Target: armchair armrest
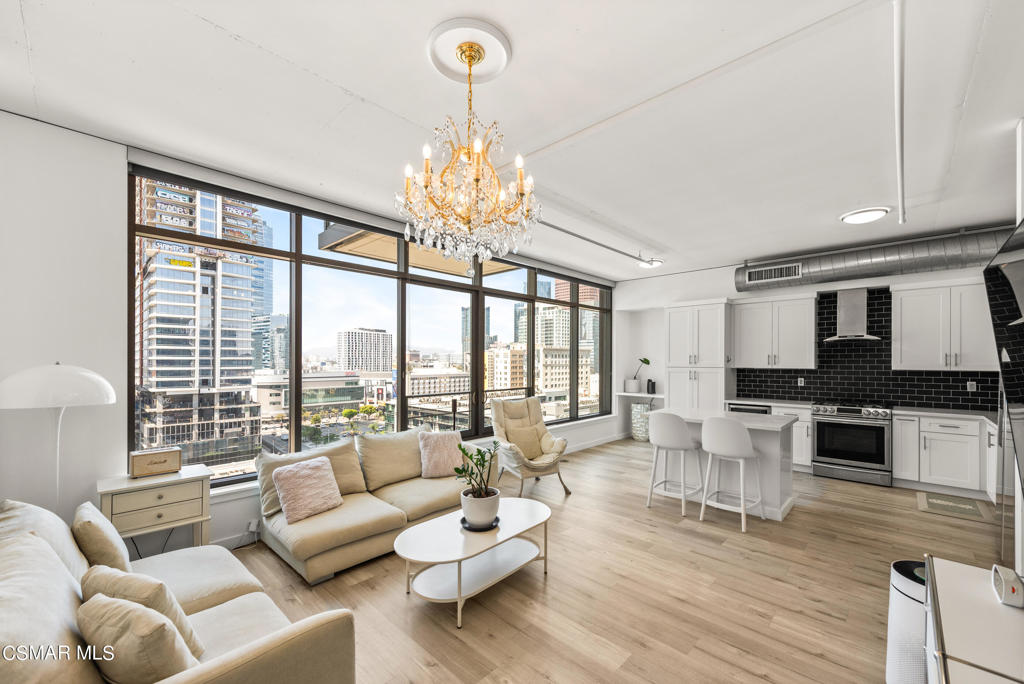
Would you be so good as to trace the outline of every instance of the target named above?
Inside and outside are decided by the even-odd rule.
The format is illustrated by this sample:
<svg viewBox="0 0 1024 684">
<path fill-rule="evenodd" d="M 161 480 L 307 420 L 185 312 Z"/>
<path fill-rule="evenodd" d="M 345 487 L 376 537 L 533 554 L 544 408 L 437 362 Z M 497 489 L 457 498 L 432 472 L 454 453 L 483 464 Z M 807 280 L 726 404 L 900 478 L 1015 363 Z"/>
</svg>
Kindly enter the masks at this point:
<svg viewBox="0 0 1024 684">
<path fill-rule="evenodd" d="M 517 445 L 509 442 L 499 442 L 498 452 L 499 458 L 499 463 L 506 462 L 515 467 L 529 463 L 529 461 Z"/>
<path fill-rule="evenodd" d="M 340 684 L 355 684 L 355 650 L 353 613 L 348 610 L 333 610 L 302 620 L 255 641 L 164 680 L 162 684 L 254 684 L 286 682 L 336 682 Z"/>
<path fill-rule="evenodd" d="M 541 446 L 545 454 L 555 453 L 560 454 L 564 453 L 567 446 L 567 440 L 564 438 L 556 438 L 549 432 L 545 432 L 541 440 Z"/>
</svg>

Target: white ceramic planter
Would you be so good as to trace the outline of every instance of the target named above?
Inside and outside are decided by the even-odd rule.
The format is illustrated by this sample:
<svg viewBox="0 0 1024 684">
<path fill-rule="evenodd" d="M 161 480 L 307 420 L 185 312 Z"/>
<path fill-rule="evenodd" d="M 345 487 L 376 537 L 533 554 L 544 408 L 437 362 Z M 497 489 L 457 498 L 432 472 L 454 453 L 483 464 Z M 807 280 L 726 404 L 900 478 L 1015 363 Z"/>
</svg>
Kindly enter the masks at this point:
<svg viewBox="0 0 1024 684">
<path fill-rule="evenodd" d="M 488 489 L 492 495 L 485 498 L 477 498 L 470 495 L 470 489 L 464 490 L 461 495 L 461 503 L 464 516 L 471 527 L 483 529 L 489 528 L 498 514 L 500 494 L 499 490 L 493 487 Z"/>
<path fill-rule="evenodd" d="M 624 392 L 629 393 L 638 393 L 640 390 L 640 381 L 637 379 L 626 379 L 624 383 Z"/>
</svg>

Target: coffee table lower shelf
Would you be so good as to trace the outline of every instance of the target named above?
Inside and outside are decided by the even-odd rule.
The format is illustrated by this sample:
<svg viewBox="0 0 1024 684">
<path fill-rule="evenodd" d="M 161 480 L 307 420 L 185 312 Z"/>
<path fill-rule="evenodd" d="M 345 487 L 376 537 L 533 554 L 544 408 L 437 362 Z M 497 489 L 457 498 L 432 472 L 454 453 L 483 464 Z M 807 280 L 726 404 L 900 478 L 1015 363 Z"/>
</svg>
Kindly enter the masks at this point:
<svg viewBox="0 0 1024 684">
<path fill-rule="evenodd" d="M 537 560 L 546 560 L 537 544 L 527 538 L 515 537 L 475 556 L 462 561 L 441 563 L 428 566 L 412 574 L 406 573 L 411 580 L 406 586 L 425 600 L 435 602 L 457 602 L 457 626 L 461 629 L 462 607 L 466 600 L 511 575 L 531 562 Z"/>
</svg>

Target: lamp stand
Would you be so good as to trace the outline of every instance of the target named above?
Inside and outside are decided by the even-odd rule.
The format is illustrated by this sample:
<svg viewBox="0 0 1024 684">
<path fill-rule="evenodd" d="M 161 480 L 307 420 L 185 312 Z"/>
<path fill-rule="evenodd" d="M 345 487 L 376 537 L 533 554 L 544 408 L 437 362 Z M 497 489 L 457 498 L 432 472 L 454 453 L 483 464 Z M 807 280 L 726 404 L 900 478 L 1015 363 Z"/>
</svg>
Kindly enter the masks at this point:
<svg viewBox="0 0 1024 684">
<path fill-rule="evenodd" d="M 60 515 L 59 510 L 61 502 L 61 482 L 60 478 L 61 462 L 61 432 L 63 416 L 67 406 L 59 408 L 57 424 L 56 445 L 55 477 L 56 481 L 56 499 L 55 512 Z"/>
</svg>

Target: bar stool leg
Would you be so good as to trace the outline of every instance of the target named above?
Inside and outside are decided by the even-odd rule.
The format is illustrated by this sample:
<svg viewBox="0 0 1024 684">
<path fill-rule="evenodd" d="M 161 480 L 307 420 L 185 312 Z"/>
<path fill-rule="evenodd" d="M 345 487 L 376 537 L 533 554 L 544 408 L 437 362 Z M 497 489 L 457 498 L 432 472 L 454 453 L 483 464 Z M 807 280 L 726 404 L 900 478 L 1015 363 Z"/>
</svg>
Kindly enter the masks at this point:
<svg viewBox="0 0 1024 684">
<path fill-rule="evenodd" d="M 715 458 L 714 454 L 708 453 L 709 458 L 705 481 L 699 520 L 703 521 L 705 517 L 706 506 L 710 489 L 710 482 L 712 469 Z"/>
<path fill-rule="evenodd" d="M 656 475 L 659 452 L 659 447 L 655 445 L 653 448 L 653 456 L 650 480 L 648 497 L 647 498 L 646 507 L 650 508 Z"/>
<path fill-rule="evenodd" d="M 756 475 L 757 491 L 759 502 L 759 506 L 760 516 L 763 521 L 765 518 L 763 496 L 761 478 L 761 468 L 760 459 L 754 461 L 755 465 Z"/>
<path fill-rule="evenodd" d="M 680 450 L 680 475 L 681 497 L 681 513 L 682 517 L 686 518 L 686 460 L 687 452 L 684 450 Z"/>
<path fill-rule="evenodd" d="M 738 461 L 739 465 L 739 489 L 741 517 L 741 531 L 745 533 L 746 531 L 746 509 L 745 486 L 745 459 L 741 459 Z"/>
<path fill-rule="evenodd" d="M 702 493 L 704 489 L 704 467 L 702 463 L 701 454 L 701 450 L 697 449 L 694 453 L 697 461 L 698 467 L 700 491 Z"/>
</svg>

